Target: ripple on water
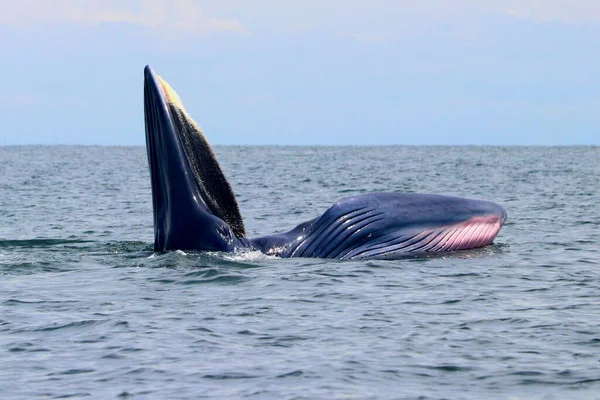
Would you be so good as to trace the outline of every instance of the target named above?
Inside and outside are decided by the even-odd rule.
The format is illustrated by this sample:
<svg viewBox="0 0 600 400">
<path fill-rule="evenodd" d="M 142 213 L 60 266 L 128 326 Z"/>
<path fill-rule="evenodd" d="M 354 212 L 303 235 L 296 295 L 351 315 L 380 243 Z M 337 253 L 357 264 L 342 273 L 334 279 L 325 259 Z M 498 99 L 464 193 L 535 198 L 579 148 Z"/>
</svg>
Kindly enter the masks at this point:
<svg viewBox="0 0 600 400">
<path fill-rule="evenodd" d="M 279 259 L 252 252 L 232 254 L 153 251 L 152 206 L 145 148 L 50 147 L 0 148 L 0 277 L 0 389 L 3 399 L 42 398 L 373 398 L 454 398 L 467 399 L 552 398 L 593 399 L 600 390 L 598 352 L 600 333 L 599 207 L 600 148 L 408 147 L 343 148 L 231 147 L 215 149 L 240 203 L 250 236 L 284 231 L 316 216 L 341 197 L 378 190 L 452 194 L 494 200 L 506 206 L 510 218 L 493 246 L 471 251 L 400 259 L 340 262 L 314 259 Z"/>
</svg>

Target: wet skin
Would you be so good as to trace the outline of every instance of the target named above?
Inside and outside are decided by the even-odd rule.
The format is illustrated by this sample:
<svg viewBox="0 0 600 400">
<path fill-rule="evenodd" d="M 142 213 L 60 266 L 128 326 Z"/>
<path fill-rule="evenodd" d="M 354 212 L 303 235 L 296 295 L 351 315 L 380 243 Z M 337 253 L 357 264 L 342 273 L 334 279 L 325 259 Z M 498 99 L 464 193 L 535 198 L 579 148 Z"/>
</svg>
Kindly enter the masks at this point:
<svg viewBox="0 0 600 400">
<path fill-rule="evenodd" d="M 187 250 L 234 252 L 244 250 L 258 250 L 266 254 L 284 257 L 311 257 L 345 259 L 397 258 L 412 254 L 436 253 L 483 247 L 492 243 L 507 218 L 505 208 L 488 201 L 439 195 L 399 193 L 372 193 L 342 199 L 329 208 L 322 216 L 306 222 L 287 232 L 255 238 L 247 238 L 238 205 L 230 185 L 223 174 L 212 150 L 201 130 L 187 113 L 175 91 L 150 68 L 145 67 L 144 102 L 147 150 L 151 177 L 156 251 Z"/>
</svg>

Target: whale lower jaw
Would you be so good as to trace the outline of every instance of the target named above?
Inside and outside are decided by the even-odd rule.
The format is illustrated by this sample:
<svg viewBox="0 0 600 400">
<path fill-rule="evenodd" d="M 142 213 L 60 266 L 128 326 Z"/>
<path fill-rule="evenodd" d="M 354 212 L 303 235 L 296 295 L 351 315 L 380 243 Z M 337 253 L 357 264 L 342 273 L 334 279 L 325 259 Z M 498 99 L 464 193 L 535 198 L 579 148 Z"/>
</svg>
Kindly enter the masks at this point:
<svg viewBox="0 0 600 400">
<path fill-rule="evenodd" d="M 479 248 L 491 245 L 499 232 L 503 224 L 502 219 L 497 216 L 475 217 L 461 223 L 436 228 L 426 229 L 413 236 L 407 235 L 388 242 L 375 245 L 369 248 L 350 252 L 339 259 L 356 259 L 393 258 L 401 255 L 448 252 Z"/>
<path fill-rule="evenodd" d="M 432 228 L 426 228 L 415 234 L 407 233 L 386 241 L 375 241 L 365 246 L 358 247 L 337 255 L 335 258 L 342 260 L 396 258 L 406 255 L 449 252 L 485 247 L 492 244 L 503 224 L 503 217 L 495 215 L 474 217 L 466 221 L 455 224 Z"/>
<path fill-rule="evenodd" d="M 494 216 L 488 217 L 475 217 L 463 223 L 448 227 L 437 232 L 433 232 L 433 237 L 423 249 L 426 251 L 452 251 L 483 247 L 491 244 L 499 232 L 502 226 L 501 218 Z"/>
</svg>

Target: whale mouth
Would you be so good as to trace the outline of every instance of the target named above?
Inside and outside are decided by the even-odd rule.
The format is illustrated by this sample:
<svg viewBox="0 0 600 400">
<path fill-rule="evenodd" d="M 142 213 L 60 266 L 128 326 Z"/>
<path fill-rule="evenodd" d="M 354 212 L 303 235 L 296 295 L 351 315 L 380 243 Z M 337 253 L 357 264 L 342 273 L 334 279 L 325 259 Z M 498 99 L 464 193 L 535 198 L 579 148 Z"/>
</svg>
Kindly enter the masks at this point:
<svg viewBox="0 0 600 400">
<path fill-rule="evenodd" d="M 490 245 L 506 220 L 506 210 L 497 204 L 486 201 L 439 195 L 400 193 L 374 193 L 359 195 L 338 201 L 321 216 L 299 225 L 291 231 L 252 239 L 245 238 L 244 226 L 235 196 L 217 161 L 216 157 L 201 130 L 187 112 L 176 92 L 150 68 L 146 66 L 144 85 L 144 108 L 147 150 L 151 181 L 154 217 L 155 250 L 191 250 L 232 252 L 239 248 L 260 249 L 263 253 L 287 257 L 313 257 L 343 259 L 395 258 L 408 254 L 462 250 Z"/>
<path fill-rule="evenodd" d="M 186 111 L 179 97 L 169 84 L 147 66 L 144 71 L 144 106 L 147 150 L 150 169 L 155 227 L 155 249 L 160 251 L 175 247 L 187 246 L 185 243 L 169 243 L 170 238 L 193 235 L 192 226 L 204 226 L 208 223 L 215 223 L 214 217 L 229 228 L 235 237 L 245 237 L 243 221 L 234 194 L 217 161 L 215 154 L 198 126 Z M 216 246 L 208 245 L 206 250 L 212 250 Z M 222 231 L 226 228 L 222 226 L 215 229 Z M 220 232 L 220 236 L 228 236 L 227 233 Z M 174 228 L 179 232 L 171 232 Z"/>
</svg>

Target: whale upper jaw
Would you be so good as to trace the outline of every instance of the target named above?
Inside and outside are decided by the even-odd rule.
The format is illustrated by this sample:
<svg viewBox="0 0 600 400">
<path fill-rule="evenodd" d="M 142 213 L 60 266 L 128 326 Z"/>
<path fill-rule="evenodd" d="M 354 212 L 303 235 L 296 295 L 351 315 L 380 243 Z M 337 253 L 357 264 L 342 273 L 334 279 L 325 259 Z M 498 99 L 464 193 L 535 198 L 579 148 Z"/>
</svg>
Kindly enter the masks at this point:
<svg viewBox="0 0 600 400">
<path fill-rule="evenodd" d="M 231 251 L 235 245 L 236 237 L 244 237 L 244 227 L 235 198 L 229 184 L 222 173 L 210 146 L 195 123 L 188 115 L 174 90 L 148 66 L 144 69 L 144 108 L 147 151 L 150 170 L 154 216 L 155 250 L 160 251 L 179 249 L 192 249 L 212 251 Z"/>
</svg>

